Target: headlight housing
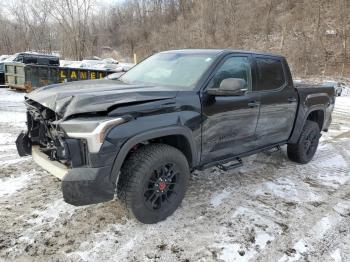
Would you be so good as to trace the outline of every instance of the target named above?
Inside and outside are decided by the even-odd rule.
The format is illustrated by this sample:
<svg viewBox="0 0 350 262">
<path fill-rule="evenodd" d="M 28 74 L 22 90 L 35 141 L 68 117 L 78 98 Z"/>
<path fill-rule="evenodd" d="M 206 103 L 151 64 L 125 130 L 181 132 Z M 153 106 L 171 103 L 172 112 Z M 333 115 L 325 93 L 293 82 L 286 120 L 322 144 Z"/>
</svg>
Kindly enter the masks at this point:
<svg viewBox="0 0 350 262">
<path fill-rule="evenodd" d="M 66 133 L 70 138 L 77 138 L 84 139 L 87 141 L 89 152 L 93 153 L 97 153 L 100 149 L 103 143 L 108 130 L 112 127 L 119 125 L 127 121 L 123 118 L 119 117 L 120 118 L 78 118 L 65 121 L 60 123 L 59 125 Z"/>
</svg>

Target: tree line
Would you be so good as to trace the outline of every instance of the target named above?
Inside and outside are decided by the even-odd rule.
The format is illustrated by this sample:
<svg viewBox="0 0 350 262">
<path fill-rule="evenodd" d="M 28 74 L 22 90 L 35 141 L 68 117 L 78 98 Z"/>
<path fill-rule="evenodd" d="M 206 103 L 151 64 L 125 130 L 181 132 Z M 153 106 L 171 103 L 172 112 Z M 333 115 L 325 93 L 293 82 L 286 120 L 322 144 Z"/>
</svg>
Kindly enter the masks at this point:
<svg viewBox="0 0 350 262">
<path fill-rule="evenodd" d="M 284 54 L 290 62 L 293 72 L 301 76 L 320 75 L 350 76 L 350 58 L 349 54 L 350 28 L 350 0 L 342 0 L 214 0 L 131 0 L 112 3 L 103 7 L 97 7 L 94 0 L 29 0 L 25 1 L 12 1 L 0 14 L 0 54 L 8 54 L 28 50 L 46 52 L 59 51 L 63 58 L 79 60 L 90 56 L 113 55 L 121 57 L 132 57 L 135 52 L 141 59 L 161 50 L 185 48 L 231 48 L 263 51 Z"/>
</svg>

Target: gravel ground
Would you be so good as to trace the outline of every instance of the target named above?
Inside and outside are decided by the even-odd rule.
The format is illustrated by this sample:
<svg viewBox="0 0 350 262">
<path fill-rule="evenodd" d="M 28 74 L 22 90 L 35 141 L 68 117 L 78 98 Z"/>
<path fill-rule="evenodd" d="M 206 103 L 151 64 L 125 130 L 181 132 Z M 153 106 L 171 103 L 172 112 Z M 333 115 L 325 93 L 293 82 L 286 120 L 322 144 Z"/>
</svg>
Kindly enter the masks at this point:
<svg viewBox="0 0 350 262">
<path fill-rule="evenodd" d="M 25 112 L 22 104 L 23 94 L 0 88 L 0 261 L 183 261 L 350 261 L 350 97 L 337 98 L 333 121 L 330 131 L 324 134 L 314 160 L 307 165 L 297 165 L 287 159 L 285 146 L 281 151 L 271 155 L 264 153 L 244 158 L 244 167 L 227 172 L 222 172 L 215 168 L 192 174 L 188 192 L 180 208 L 165 221 L 154 225 L 143 225 L 127 215 L 124 209 L 117 201 L 82 207 L 74 207 L 62 201 L 59 181 L 38 167 L 30 157 L 20 159 L 16 153 L 14 142 L 18 133 L 24 128 Z"/>
</svg>

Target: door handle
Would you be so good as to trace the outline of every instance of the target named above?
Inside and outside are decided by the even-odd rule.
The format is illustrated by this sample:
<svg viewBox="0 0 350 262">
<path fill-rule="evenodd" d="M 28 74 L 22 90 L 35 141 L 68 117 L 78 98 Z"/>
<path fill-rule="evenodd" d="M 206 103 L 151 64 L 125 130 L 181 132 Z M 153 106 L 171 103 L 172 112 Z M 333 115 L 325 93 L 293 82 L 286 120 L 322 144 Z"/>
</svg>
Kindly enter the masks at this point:
<svg viewBox="0 0 350 262">
<path fill-rule="evenodd" d="M 292 103 L 297 101 L 297 99 L 293 97 L 289 97 L 288 100 L 289 103 Z"/>
<path fill-rule="evenodd" d="M 249 102 L 248 105 L 250 108 L 254 108 L 259 106 L 260 104 L 260 102 L 256 101 L 251 101 L 253 102 Z"/>
</svg>

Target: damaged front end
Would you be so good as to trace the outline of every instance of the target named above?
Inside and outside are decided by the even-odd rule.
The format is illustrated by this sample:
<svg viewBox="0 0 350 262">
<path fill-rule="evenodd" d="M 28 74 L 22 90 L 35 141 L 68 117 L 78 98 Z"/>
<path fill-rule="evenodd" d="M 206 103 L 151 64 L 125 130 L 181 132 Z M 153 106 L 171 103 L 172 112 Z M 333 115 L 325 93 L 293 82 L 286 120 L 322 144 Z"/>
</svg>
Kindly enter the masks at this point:
<svg viewBox="0 0 350 262">
<path fill-rule="evenodd" d="M 34 161 L 45 170 L 62 180 L 62 190 L 65 201 L 74 205 L 82 205 L 103 202 L 113 199 L 116 185 L 115 175 L 111 176 L 113 166 L 121 146 L 125 140 L 119 141 L 106 139 L 107 133 L 115 127 L 138 117 L 141 110 L 142 114 L 155 112 L 168 109 L 162 104 L 172 105 L 178 91 L 170 90 L 162 87 L 145 85 L 131 85 L 116 81 L 106 80 L 91 80 L 66 83 L 39 88 L 27 95 L 25 102 L 27 109 L 27 129 L 18 136 L 16 143 L 18 152 L 21 156 L 32 155 Z"/>
<path fill-rule="evenodd" d="M 16 141 L 17 151 L 20 156 L 32 155 L 34 161 L 45 170 L 62 180 L 62 188 L 63 196 L 66 202 L 75 205 L 83 205 L 104 202 L 114 198 L 115 184 L 109 180 L 113 163 L 111 160 L 103 162 L 96 162 L 97 156 L 102 145 L 101 138 L 101 133 L 106 129 L 100 130 L 107 125 L 101 125 L 95 121 L 89 125 L 82 125 L 81 121 L 74 119 L 64 121 L 53 111 L 30 99 L 26 99 L 27 113 L 27 131 L 22 131 L 19 135 Z M 83 126 L 88 126 L 93 130 L 84 130 Z M 88 148 L 95 150 L 95 152 L 90 152 Z"/>
<path fill-rule="evenodd" d="M 54 111 L 28 99 L 26 100 L 27 112 L 27 131 L 22 131 L 16 141 L 17 150 L 20 156 L 31 155 L 33 146 L 39 147 L 42 152 L 48 156 L 50 160 L 57 161 L 72 168 L 86 164 L 86 158 L 83 153 L 87 150 L 84 150 L 85 145 L 82 141 L 67 138 L 64 132 L 57 123 L 58 117 Z M 74 154 L 75 152 L 79 152 L 79 154 Z"/>
</svg>

